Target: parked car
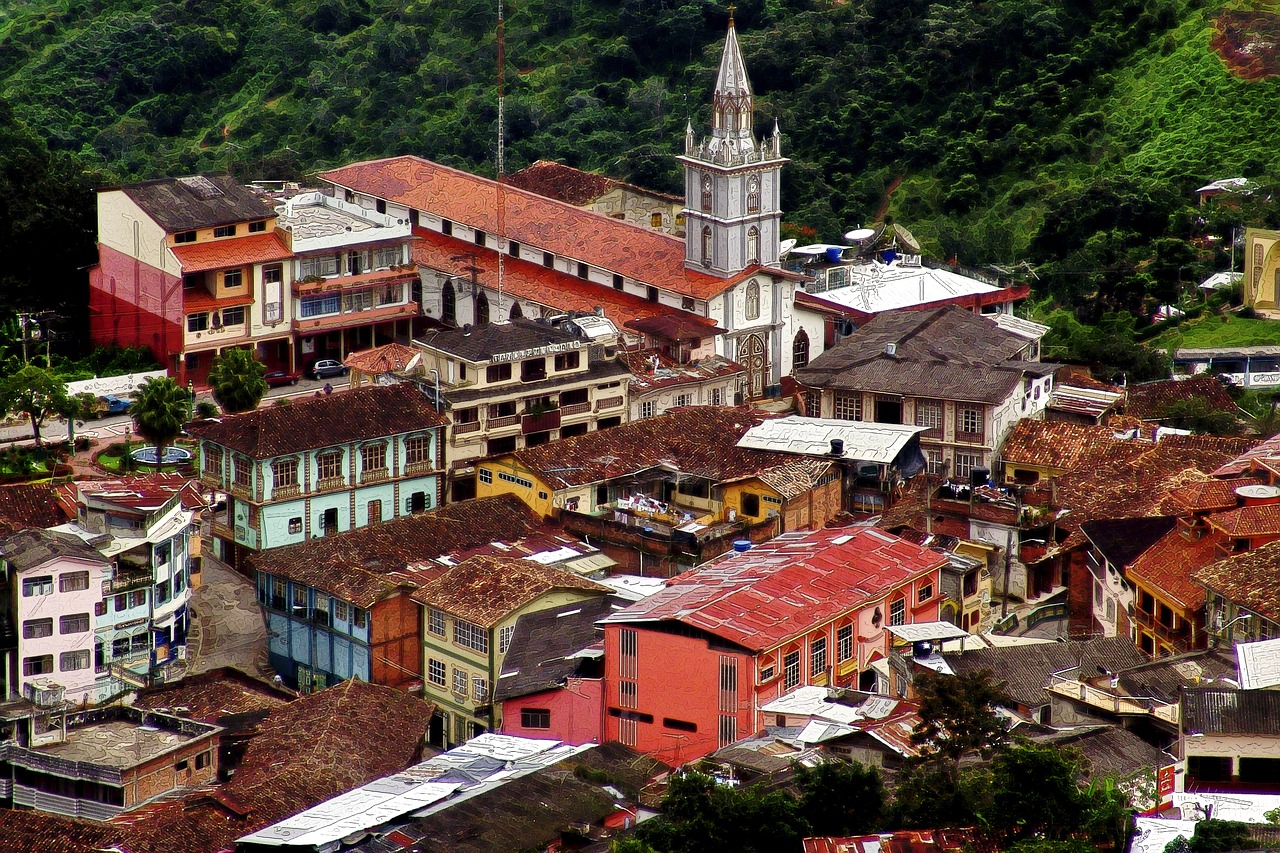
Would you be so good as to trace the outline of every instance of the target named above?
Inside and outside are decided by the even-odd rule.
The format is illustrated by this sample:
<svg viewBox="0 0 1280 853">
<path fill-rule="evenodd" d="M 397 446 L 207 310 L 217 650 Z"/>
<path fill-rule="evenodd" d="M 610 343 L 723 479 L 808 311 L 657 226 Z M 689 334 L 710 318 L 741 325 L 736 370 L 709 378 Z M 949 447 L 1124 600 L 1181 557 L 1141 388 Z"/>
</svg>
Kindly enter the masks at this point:
<svg viewBox="0 0 1280 853">
<path fill-rule="evenodd" d="M 333 359 L 320 359 L 313 363 L 309 369 L 308 374 L 313 379 L 327 378 L 347 375 L 350 369 L 338 361 Z"/>
<path fill-rule="evenodd" d="M 98 417 L 104 417 L 126 413 L 132 403 L 132 399 L 110 395 L 103 395 L 99 399 Z"/>
<path fill-rule="evenodd" d="M 280 370 L 266 373 L 264 378 L 269 387 L 279 387 L 287 385 L 296 385 L 302 376 L 299 372 L 293 372 Z"/>
</svg>

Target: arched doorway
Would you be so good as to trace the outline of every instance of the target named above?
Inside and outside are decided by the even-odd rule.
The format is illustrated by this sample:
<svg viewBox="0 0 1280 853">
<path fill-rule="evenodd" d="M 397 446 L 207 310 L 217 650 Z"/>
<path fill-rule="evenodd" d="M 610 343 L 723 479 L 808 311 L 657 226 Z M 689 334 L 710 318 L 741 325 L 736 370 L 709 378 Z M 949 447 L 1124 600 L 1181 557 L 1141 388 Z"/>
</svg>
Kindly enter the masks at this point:
<svg viewBox="0 0 1280 853">
<path fill-rule="evenodd" d="M 451 281 L 447 280 L 442 282 L 441 299 L 441 319 L 444 324 L 451 326 L 456 326 L 456 295 Z"/>
<path fill-rule="evenodd" d="M 513 302 L 509 314 L 509 319 L 514 320 L 523 318 L 522 310 L 518 302 Z"/>
<path fill-rule="evenodd" d="M 490 320 L 490 314 L 489 303 L 486 295 L 482 292 L 477 294 L 475 306 L 475 324 L 479 326 L 489 325 Z"/>
<path fill-rule="evenodd" d="M 806 331 L 802 329 L 796 334 L 793 344 L 793 368 L 801 368 L 807 366 L 809 359 L 809 338 Z"/>
<path fill-rule="evenodd" d="M 753 399 L 763 397 L 766 382 L 767 356 L 765 344 L 761 336 L 753 334 L 739 340 L 736 360 L 747 369 L 749 396 Z"/>
</svg>

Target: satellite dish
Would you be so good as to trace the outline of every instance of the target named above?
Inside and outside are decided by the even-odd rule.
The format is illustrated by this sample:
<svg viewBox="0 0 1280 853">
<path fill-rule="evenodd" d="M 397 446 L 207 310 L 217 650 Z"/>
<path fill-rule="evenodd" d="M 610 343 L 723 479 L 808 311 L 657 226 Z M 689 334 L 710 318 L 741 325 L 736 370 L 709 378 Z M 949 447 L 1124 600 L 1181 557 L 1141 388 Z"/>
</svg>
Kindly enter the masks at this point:
<svg viewBox="0 0 1280 853">
<path fill-rule="evenodd" d="M 847 232 L 844 236 L 845 239 L 853 242 L 861 242 L 874 236 L 875 230 L 871 228 L 861 228 Z"/>
<path fill-rule="evenodd" d="M 795 248 L 797 241 L 796 239 L 788 239 L 782 241 L 780 245 L 780 255 L 787 255 L 791 250 Z"/>
</svg>

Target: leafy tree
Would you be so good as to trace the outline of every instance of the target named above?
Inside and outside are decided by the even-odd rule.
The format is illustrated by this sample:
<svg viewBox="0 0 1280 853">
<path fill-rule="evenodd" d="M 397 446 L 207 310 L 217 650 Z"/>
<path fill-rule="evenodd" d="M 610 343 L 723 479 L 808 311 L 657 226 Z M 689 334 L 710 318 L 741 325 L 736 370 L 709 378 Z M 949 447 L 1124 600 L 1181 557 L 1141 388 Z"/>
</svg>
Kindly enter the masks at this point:
<svg viewBox="0 0 1280 853">
<path fill-rule="evenodd" d="M 992 826 L 1007 828 L 1015 838 L 1041 837 L 1053 840 L 1064 840 L 1084 826 L 1089 803 L 1080 788 L 1080 780 L 1088 763 L 1076 749 L 1025 744 L 1012 747 L 995 756 L 992 766 L 993 805 L 985 816 Z"/>
<path fill-rule="evenodd" d="M 268 386 L 265 380 L 266 368 L 249 349 L 228 349 L 214 359 L 208 378 L 215 399 L 225 412 L 234 414 L 255 409 L 267 392 Z"/>
<path fill-rule="evenodd" d="M 41 426 L 49 416 L 74 417 L 81 413 L 82 400 L 68 395 L 65 382 L 49 370 L 33 365 L 28 365 L 0 380 L 0 405 L 5 411 L 25 415 L 30 422 L 34 439 L 37 444 L 42 444 Z"/>
<path fill-rule="evenodd" d="M 664 801 L 662 817 L 642 824 L 637 833 L 640 840 L 663 853 L 771 853 L 775 851 L 798 849 L 808 829 L 795 800 L 783 791 L 767 792 L 755 786 L 736 788 L 720 785 L 708 776 L 696 772 L 673 778 Z"/>
<path fill-rule="evenodd" d="M 989 773 L 982 767 L 963 773 L 958 764 L 950 761 L 929 761 L 915 760 L 907 763 L 898 774 L 894 790 L 894 797 L 889 813 L 889 823 L 893 826 L 909 828 L 928 828 L 973 826 L 979 822 L 979 818 L 990 806 L 992 794 Z"/>
<path fill-rule="evenodd" d="M 1241 430 L 1240 422 L 1234 413 L 1216 408 L 1207 399 L 1200 397 L 1192 397 L 1187 399 L 1174 401 L 1161 412 L 1161 423 L 1166 426 L 1182 429 L 1188 429 L 1198 433 L 1229 436 L 1238 434 Z"/>
<path fill-rule="evenodd" d="M 944 759 L 956 764 L 966 754 L 976 753 L 986 759 L 1009 742 L 1008 724 L 995 713 L 996 707 L 1009 701 L 1002 688 L 996 684 L 990 671 L 972 672 L 957 676 L 941 675 L 924 669 L 915 679 L 920 721 L 910 739 L 919 746 L 926 760 Z"/>
<path fill-rule="evenodd" d="M 171 377 L 150 377 L 131 394 L 133 402 L 129 410 L 137 433 L 155 445 L 158 459 L 163 459 L 164 448 L 172 443 L 181 433 L 188 416 L 189 396 Z"/>
<path fill-rule="evenodd" d="M 1169 842 L 1165 849 L 1166 853 L 1224 853 L 1230 851 L 1256 848 L 1258 844 L 1250 839 L 1250 825 L 1242 822 L 1208 819 L 1197 822 L 1192 838 L 1188 840 L 1180 836 Z"/>
<path fill-rule="evenodd" d="M 884 807 L 884 791 L 880 774 L 876 768 L 842 761 L 826 761 L 812 768 L 796 765 L 796 782 L 801 792 L 799 803 L 801 817 L 807 821 L 811 834 L 821 836 L 842 836 L 864 834 L 879 827 Z"/>
</svg>

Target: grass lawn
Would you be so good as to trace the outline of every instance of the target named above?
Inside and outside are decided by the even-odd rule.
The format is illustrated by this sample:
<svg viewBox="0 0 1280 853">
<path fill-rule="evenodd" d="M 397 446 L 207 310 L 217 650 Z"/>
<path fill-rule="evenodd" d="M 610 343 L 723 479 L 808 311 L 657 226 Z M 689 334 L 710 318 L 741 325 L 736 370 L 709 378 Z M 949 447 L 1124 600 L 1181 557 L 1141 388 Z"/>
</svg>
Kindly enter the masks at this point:
<svg viewBox="0 0 1280 853">
<path fill-rule="evenodd" d="M 1216 314 L 1210 314 L 1191 324 L 1152 339 L 1150 346 L 1161 349 L 1174 348 L 1226 348 L 1269 345 L 1280 346 L 1280 321 L 1260 319 L 1250 319 L 1231 316 L 1226 318 Z"/>
</svg>

